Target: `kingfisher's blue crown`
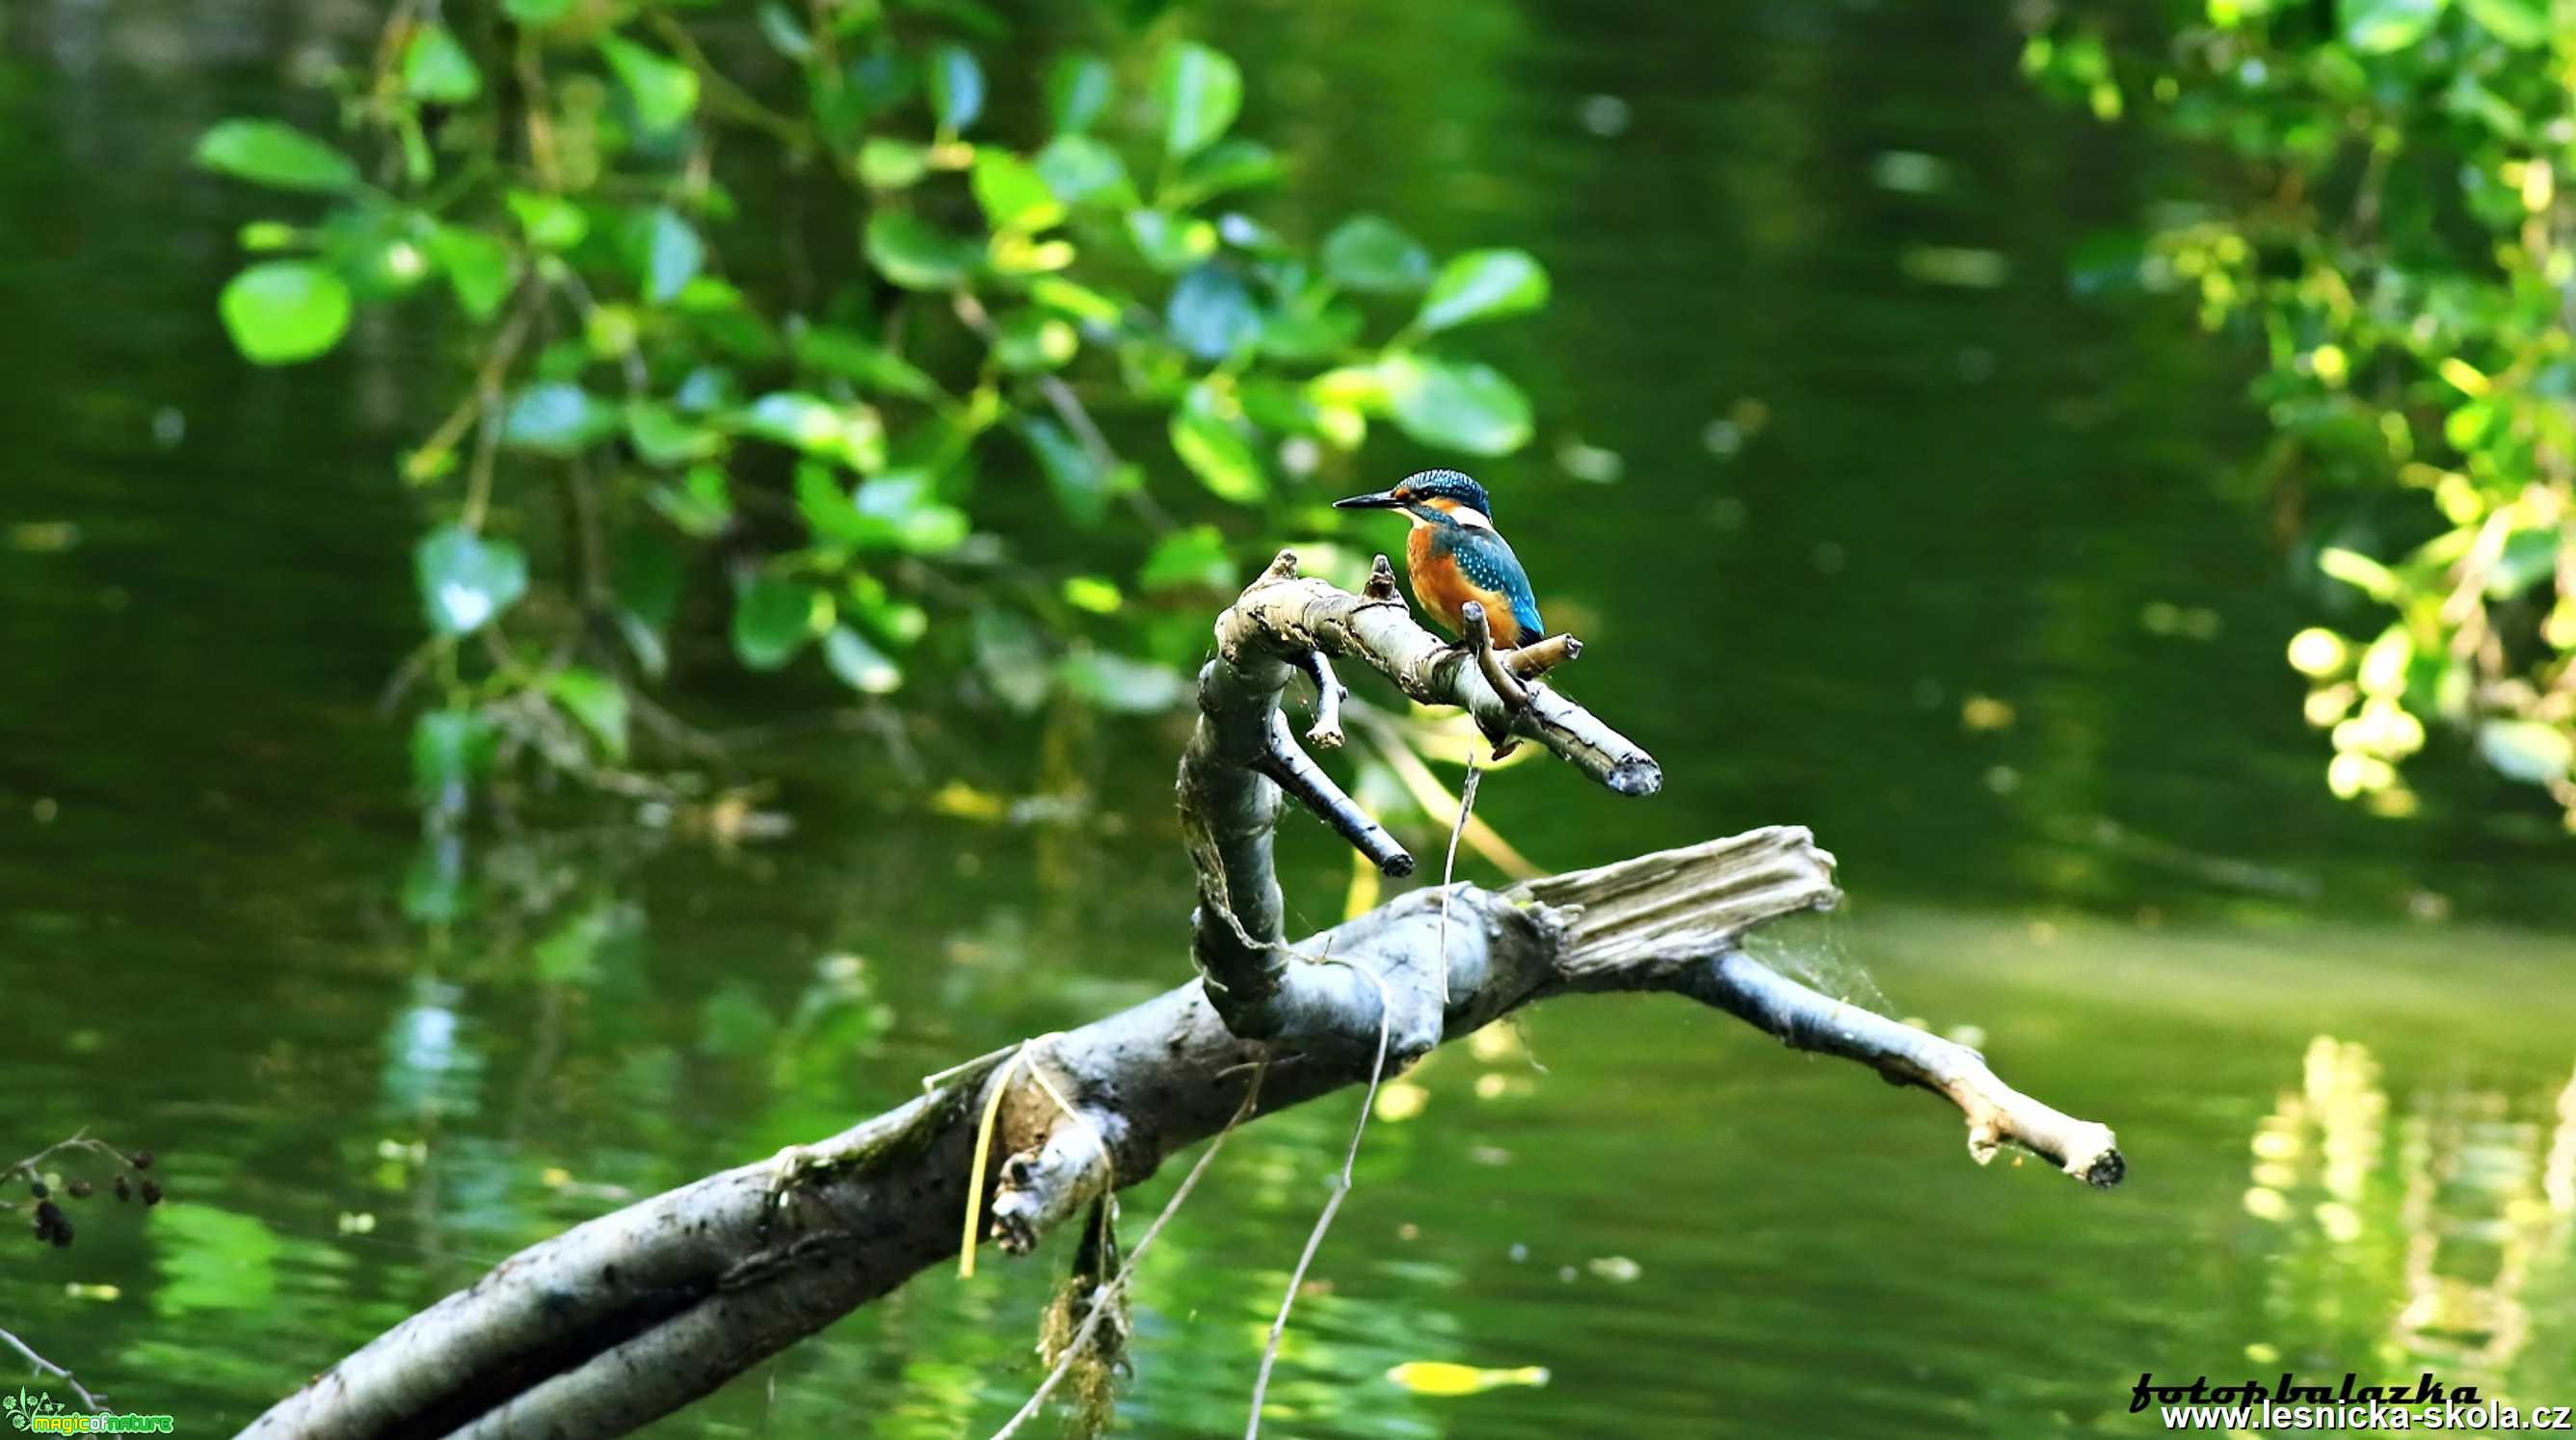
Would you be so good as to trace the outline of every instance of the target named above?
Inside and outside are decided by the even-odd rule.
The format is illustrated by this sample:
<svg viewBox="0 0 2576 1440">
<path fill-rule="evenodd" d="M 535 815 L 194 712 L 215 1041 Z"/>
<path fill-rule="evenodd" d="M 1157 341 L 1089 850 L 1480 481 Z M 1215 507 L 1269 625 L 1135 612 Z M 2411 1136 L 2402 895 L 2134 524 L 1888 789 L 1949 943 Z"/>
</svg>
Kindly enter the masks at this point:
<svg viewBox="0 0 2576 1440">
<path fill-rule="evenodd" d="M 1471 507 L 1491 519 L 1493 514 L 1488 493 L 1480 483 L 1462 472 L 1444 469 L 1436 469 L 1415 473 L 1398 484 L 1395 491 L 1411 499 L 1447 498 Z"/>
</svg>

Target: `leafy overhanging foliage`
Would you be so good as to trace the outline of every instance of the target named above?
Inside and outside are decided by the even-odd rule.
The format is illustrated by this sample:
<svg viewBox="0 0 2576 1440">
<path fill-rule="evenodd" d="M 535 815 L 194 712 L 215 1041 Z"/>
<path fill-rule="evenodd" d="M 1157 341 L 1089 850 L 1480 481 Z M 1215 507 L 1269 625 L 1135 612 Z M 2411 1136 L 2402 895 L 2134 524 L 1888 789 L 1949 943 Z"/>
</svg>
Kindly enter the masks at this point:
<svg viewBox="0 0 2576 1440">
<path fill-rule="evenodd" d="M 2462 730 L 2498 774 L 2543 788 L 2576 827 L 2576 315 L 2576 217 L 2563 181 L 2576 149 L 2576 16 L 2538 0 L 2201 0 L 2148 12 L 2043 14 L 2022 55 L 2027 73 L 2108 121 L 2129 113 L 2233 156 L 2246 181 L 2239 203 L 2205 206 L 2126 244 L 2105 244 L 2078 264 L 2079 287 L 2142 286 L 2196 297 L 2203 324 L 2253 339 L 2267 362 L 2253 389 L 2275 433 L 2259 471 L 2280 510 L 2302 521 L 2305 551 L 2337 589 L 2325 601 L 2369 619 L 2305 629 L 2289 642 L 2289 663 L 2311 682 L 2306 718 L 2332 735 L 2329 787 L 2386 815 L 2411 814 L 2419 802 L 2398 768 L 2426 744 L 2428 722 Z"/>
<path fill-rule="evenodd" d="M 1205 600 L 1242 582 L 1244 557 L 1336 526 L 1315 472 L 1345 468 L 1382 426 L 1441 451 L 1506 455 L 1531 439 L 1531 406 L 1508 376 L 1461 353 L 1458 333 L 1544 305 L 1546 272 L 1516 249 L 1475 250 L 1442 263 L 1389 218 L 1357 215 L 1305 243 L 1277 234 L 1243 205 L 1288 168 L 1271 147 L 1239 133 L 1246 79 L 1218 49 L 1158 32 L 1033 63 L 1002 21 L 977 4 L 694 5 L 641 0 L 454 0 L 396 6 L 370 68 L 339 77 L 345 137 L 324 138 L 268 118 L 223 120 L 200 141 L 201 165 L 277 193 L 292 217 L 245 226 L 246 266 L 220 297 L 221 319 L 249 361 L 288 366 L 332 352 L 365 313 L 413 298 L 446 305 L 466 350 L 453 411 L 399 465 L 425 515 L 414 563 L 428 640 L 405 674 L 429 677 L 412 747 L 416 785 L 438 820 L 514 758 L 619 782 L 685 615 L 721 606 L 734 659 L 756 673 L 813 665 L 867 699 L 923 695 L 926 675 L 1018 712 L 1058 703 L 1134 712 L 1175 706 L 1205 645 Z"/>
</svg>

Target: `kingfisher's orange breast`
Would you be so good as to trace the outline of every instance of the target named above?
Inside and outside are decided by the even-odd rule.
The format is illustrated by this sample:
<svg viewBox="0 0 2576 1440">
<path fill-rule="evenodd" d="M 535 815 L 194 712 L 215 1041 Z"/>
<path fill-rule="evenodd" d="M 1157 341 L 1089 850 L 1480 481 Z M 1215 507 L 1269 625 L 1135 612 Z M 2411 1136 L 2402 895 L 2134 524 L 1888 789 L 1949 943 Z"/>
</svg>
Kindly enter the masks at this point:
<svg viewBox="0 0 2576 1440">
<path fill-rule="evenodd" d="M 1418 524 L 1407 537 L 1408 573 L 1417 601 L 1454 634 L 1464 636 L 1463 606 L 1471 601 L 1481 604 L 1496 648 L 1517 648 L 1527 637 L 1522 636 L 1510 596 L 1475 584 L 1467 578 L 1451 552 L 1435 544 L 1432 528 Z"/>
</svg>

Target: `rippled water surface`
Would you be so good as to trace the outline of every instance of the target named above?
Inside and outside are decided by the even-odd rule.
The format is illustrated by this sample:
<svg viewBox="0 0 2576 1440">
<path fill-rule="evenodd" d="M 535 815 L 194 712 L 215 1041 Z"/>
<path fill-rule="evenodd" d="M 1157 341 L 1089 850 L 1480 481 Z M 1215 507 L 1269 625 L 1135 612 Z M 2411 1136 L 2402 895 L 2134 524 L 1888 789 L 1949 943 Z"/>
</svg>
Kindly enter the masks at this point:
<svg viewBox="0 0 2576 1440">
<path fill-rule="evenodd" d="M 2062 281 L 2072 244 L 2171 187 L 2185 161 L 2043 107 L 2016 88 L 2013 39 L 1982 4 L 1443 4 L 1218 4 L 1202 29 L 1250 60 L 1250 120 L 1301 158 L 1274 220 L 1379 208 L 1441 246 L 1525 242 L 1552 268 L 1556 306 L 1493 350 L 1530 373 L 1549 424 L 1538 448 L 1484 470 L 1551 609 L 1594 643 L 1569 685 L 1666 760 L 1668 792 L 1631 808 L 1538 764 L 1494 776 L 1481 810 L 1544 864 L 1571 867 L 1768 822 L 1810 823 L 1842 859 L 1849 906 L 1767 938 L 1774 963 L 1942 1030 L 1968 1027 L 2016 1084 L 2121 1130 L 2131 1183 L 2094 1195 L 2035 1164 L 1976 1169 L 1950 1111 L 1666 999 L 1570 1000 L 1431 1060 L 1391 1095 L 1285 1347 L 1270 1431 L 1284 1435 L 1628 1436 L 2152 1433 L 2127 1407 L 2138 1375 L 2439 1374 L 2532 1404 L 2576 1401 L 2576 944 L 2568 848 L 2519 797 L 2464 766 L 2427 765 L 2425 817 L 2390 825 L 2328 801 L 2280 645 L 2317 603 L 2233 479 L 2253 445 L 2230 353 L 2160 312 L 2079 304 Z M 204 122 L 280 102 L 291 58 L 358 42 L 368 6 L 12 0 L 0 20 L 0 927 L 0 1144 L 22 1153 L 83 1126 L 159 1150 L 173 1201 L 145 1216 L 93 1199 L 72 1250 L 0 1246 L 0 1324 L 139 1409 L 220 1431 L 511 1250 L 617 1204 L 895 1104 L 930 1070 L 1152 993 L 1186 975 L 1187 870 L 1167 814 L 1171 727 L 1103 728 L 1077 819 L 1004 827 L 927 813 L 866 739 L 818 734 L 765 751 L 792 835 L 735 849 L 590 820 L 484 839 L 485 919 L 425 934 L 395 904 L 417 838 L 377 691 L 412 638 L 408 511 L 384 460 L 446 382 L 424 339 L 385 322 L 323 369 L 256 375 L 228 355 L 210 311 L 248 202 L 183 163 Z M 1349 1094 L 1236 1136 L 1147 1267 L 1123 1430 L 1181 1437 L 1239 1430 L 1260 1340 L 1348 1131 Z M 1063 1253 L 931 1275 L 659 1428 L 675 1436 L 800 1426 L 902 1437 L 988 1434 L 1034 1384 L 1034 1325 Z M 1338 917 L 1348 864 L 1304 824 L 1286 842 L 1291 907 L 1308 926 Z M 1545 1385 L 1428 1396 L 1386 1378 L 1416 1360 L 1548 1372 Z M 1028 737 L 997 735 L 979 787 L 1026 786 Z M 1567 444 L 1615 452 L 1617 484 L 1572 478 Z M 1131 1234 L 1178 1167 L 1129 1197 Z M 760 714 L 778 701 L 750 688 L 708 702 Z"/>
</svg>

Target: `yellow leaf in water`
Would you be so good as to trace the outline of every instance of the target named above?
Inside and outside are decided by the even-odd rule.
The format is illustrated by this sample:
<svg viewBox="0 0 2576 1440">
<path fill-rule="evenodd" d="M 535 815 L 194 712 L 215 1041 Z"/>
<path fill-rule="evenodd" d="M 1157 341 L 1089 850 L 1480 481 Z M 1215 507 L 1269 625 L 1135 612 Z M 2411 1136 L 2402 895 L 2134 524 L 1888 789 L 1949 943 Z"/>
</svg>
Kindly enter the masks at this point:
<svg viewBox="0 0 2576 1440">
<path fill-rule="evenodd" d="M 1463 1396 L 1505 1386 L 1544 1386 L 1549 1382 L 1549 1371 L 1541 1365 L 1509 1369 L 1483 1369 L 1442 1361 L 1414 1361 L 1398 1364 L 1387 1371 L 1387 1379 L 1418 1394 L 1437 1396 Z"/>
<path fill-rule="evenodd" d="M 952 780 L 929 798 L 930 807 L 938 813 L 958 818 L 985 821 L 999 821 L 1008 814 L 1008 803 L 1003 797 L 979 790 L 961 781 Z"/>
<path fill-rule="evenodd" d="M 1988 732 L 2010 728 L 2017 719 L 2015 709 L 2009 702 L 1993 697 L 1980 694 L 1972 694 L 1963 701 L 1961 715 L 1963 727 L 1973 732 Z"/>
</svg>

